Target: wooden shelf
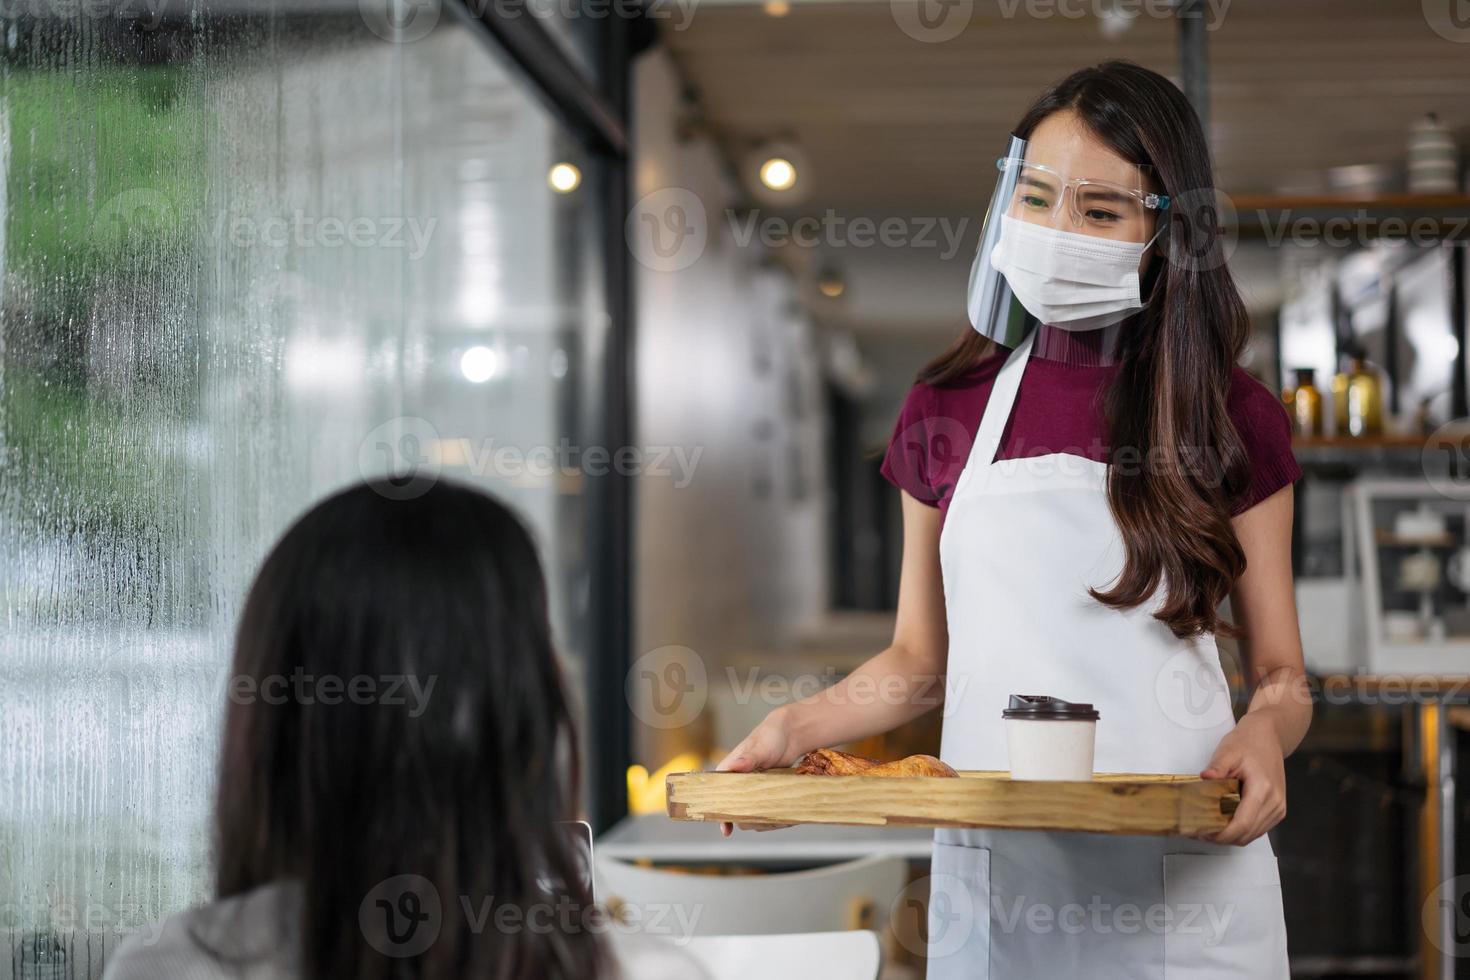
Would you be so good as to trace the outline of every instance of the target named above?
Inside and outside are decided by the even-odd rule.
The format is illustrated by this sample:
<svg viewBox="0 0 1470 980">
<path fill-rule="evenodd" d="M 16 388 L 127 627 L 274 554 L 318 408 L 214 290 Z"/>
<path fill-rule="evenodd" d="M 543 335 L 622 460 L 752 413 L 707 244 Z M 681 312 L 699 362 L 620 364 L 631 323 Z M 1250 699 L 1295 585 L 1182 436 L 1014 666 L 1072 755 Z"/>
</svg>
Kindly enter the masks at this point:
<svg viewBox="0 0 1470 980">
<path fill-rule="evenodd" d="M 1296 209 L 1327 209 L 1380 211 L 1421 210 L 1462 211 L 1470 215 L 1470 194 L 1415 194 L 1404 192 L 1389 192 L 1371 196 L 1323 193 L 1311 194 L 1247 194 L 1235 195 L 1230 198 L 1237 211 L 1247 211 Z"/>
<path fill-rule="evenodd" d="M 1470 194 L 1432 194 L 1386 193 L 1372 196 L 1321 194 L 1290 195 L 1246 194 L 1229 197 L 1240 238 L 1271 240 L 1282 231 L 1282 219 L 1333 222 L 1334 226 L 1347 222 L 1347 228 L 1336 227 L 1333 234 L 1356 235 L 1358 222 L 1362 222 L 1361 236 L 1365 238 L 1381 237 L 1387 229 L 1394 238 L 1421 237 L 1425 235 L 1442 240 L 1470 240 Z M 1406 226 L 1384 229 L 1383 222 L 1406 222 Z"/>
<path fill-rule="evenodd" d="M 1411 435 L 1383 435 L 1358 437 L 1346 436 L 1293 436 L 1292 445 L 1294 449 L 1362 450 L 1367 451 L 1386 449 L 1407 449 L 1422 450 L 1428 442 L 1428 435 L 1409 434 Z"/>
<path fill-rule="evenodd" d="M 1396 434 L 1364 437 L 1332 436 L 1294 436 L 1292 442 L 1293 453 L 1304 470 L 1341 470 L 1356 472 L 1376 467 L 1399 471 L 1410 470 L 1422 474 L 1429 436 L 1415 434 Z"/>
<path fill-rule="evenodd" d="M 1382 546 L 1408 548 L 1457 548 L 1461 543 L 1456 536 L 1448 532 L 1432 537 L 1403 536 L 1384 528 L 1378 528 L 1375 535 L 1376 543 Z"/>
<path fill-rule="evenodd" d="M 1321 676 L 1318 680 L 1322 690 L 1337 694 L 1347 690 L 1374 696 L 1374 704 L 1392 703 L 1378 697 L 1385 694 L 1395 696 L 1411 693 L 1417 695 L 1444 695 L 1470 698 L 1470 675 L 1455 673 L 1416 672 L 1397 674 L 1330 674 Z M 1411 698 L 1401 703 L 1413 705 L 1419 704 Z"/>
</svg>

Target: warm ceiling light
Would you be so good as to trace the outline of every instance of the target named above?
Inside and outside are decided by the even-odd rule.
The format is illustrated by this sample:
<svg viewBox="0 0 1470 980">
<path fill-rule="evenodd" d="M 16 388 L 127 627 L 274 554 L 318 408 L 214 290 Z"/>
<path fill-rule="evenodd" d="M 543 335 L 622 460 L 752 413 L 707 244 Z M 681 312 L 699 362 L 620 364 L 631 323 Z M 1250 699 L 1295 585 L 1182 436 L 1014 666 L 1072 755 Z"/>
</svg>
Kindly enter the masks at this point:
<svg viewBox="0 0 1470 980">
<path fill-rule="evenodd" d="M 810 193 L 814 186 L 815 171 L 807 153 L 791 134 L 780 134 L 751 142 L 739 162 L 738 170 L 747 189 L 757 203 L 772 207 L 789 207 L 798 203 Z"/>
<path fill-rule="evenodd" d="M 559 193 L 569 193 L 577 188 L 581 181 L 581 172 L 576 166 L 570 163 L 562 162 L 552 166 L 548 174 L 548 183 L 553 190 Z"/>
<path fill-rule="evenodd" d="M 819 275 L 817 283 L 818 290 L 826 297 L 832 299 L 840 298 L 845 291 L 845 281 L 840 272 L 835 269 L 829 268 L 823 270 Z"/>
<path fill-rule="evenodd" d="M 761 165 L 759 171 L 760 180 L 767 188 L 777 191 L 787 191 L 795 185 L 797 178 L 796 168 L 790 160 L 779 156 L 774 156 L 765 160 Z"/>
<path fill-rule="evenodd" d="M 786 0 L 766 0 L 763 7 L 766 14 L 771 17 L 778 18 L 786 16 L 790 11 L 790 3 Z"/>
</svg>

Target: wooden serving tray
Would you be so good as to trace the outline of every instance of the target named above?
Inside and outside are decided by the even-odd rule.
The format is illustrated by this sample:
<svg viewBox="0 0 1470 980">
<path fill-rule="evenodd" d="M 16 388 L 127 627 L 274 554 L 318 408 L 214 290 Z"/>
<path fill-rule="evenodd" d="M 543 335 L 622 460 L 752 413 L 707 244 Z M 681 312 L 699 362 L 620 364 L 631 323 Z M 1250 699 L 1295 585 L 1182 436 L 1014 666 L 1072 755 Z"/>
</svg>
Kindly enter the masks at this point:
<svg viewBox="0 0 1470 980">
<path fill-rule="evenodd" d="M 671 819 L 691 821 L 728 821 L 755 826 L 789 824 L 998 828 L 1166 836 L 1185 836 L 1224 828 L 1239 803 L 1239 780 L 1165 774 L 1096 774 L 1092 781 L 1013 781 L 1007 771 L 960 771 L 958 778 L 921 776 L 799 775 L 789 768 L 751 773 L 703 771 L 668 774 L 666 781 L 667 811 Z"/>
</svg>

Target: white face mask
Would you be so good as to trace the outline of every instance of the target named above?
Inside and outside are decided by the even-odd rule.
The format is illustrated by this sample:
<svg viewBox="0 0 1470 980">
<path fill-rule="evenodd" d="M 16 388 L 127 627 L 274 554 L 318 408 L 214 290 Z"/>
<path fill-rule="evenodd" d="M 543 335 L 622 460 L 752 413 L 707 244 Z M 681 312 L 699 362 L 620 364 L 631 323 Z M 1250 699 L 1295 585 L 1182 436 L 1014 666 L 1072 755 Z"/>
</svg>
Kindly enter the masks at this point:
<svg viewBox="0 0 1470 980">
<path fill-rule="evenodd" d="M 991 265 L 1004 276 L 1018 300 L 1039 322 L 1072 331 L 1094 330 L 1116 324 L 1144 306 L 1140 296 L 1139 263 L 1150 243 L 1133 243 L 1068 232 L 1002 215 L 1002 230 L 990 256 Z"/>
</svg>

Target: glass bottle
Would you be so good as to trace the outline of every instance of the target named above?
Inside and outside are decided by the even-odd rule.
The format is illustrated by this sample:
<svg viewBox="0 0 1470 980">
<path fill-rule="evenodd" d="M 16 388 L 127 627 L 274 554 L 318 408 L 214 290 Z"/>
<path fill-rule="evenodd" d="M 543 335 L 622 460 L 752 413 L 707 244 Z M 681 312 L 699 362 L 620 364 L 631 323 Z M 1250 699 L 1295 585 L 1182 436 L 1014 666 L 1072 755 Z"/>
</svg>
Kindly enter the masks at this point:
<svg viewBox="0 0 1470 980">
<path fill-rule="evenodd" d="M 1338 435 L 1357 437 L 1381 435 L 1383 430 L 1383 386 L 1377 372 L 1368 366 L 1363 358 L 1355 356 L 1350 358 L 1346 369 L 1335 376 L 1332 385 L 1336 431 Z"/>
<path fill-rule="evenodd" d="M 1314 384 L 1314 370 L 1310 368 L 1299 368 L 1295 370 L 1296 383 L 1295 388 L 1290 390 L 1286 398 L 1287 405 L 1291 415 L 1293 431 L 1298 435 L 1309 436 L 1321 435 L 1323 431 L 1322 403 L 1321 394 Z"/>
</svg>

